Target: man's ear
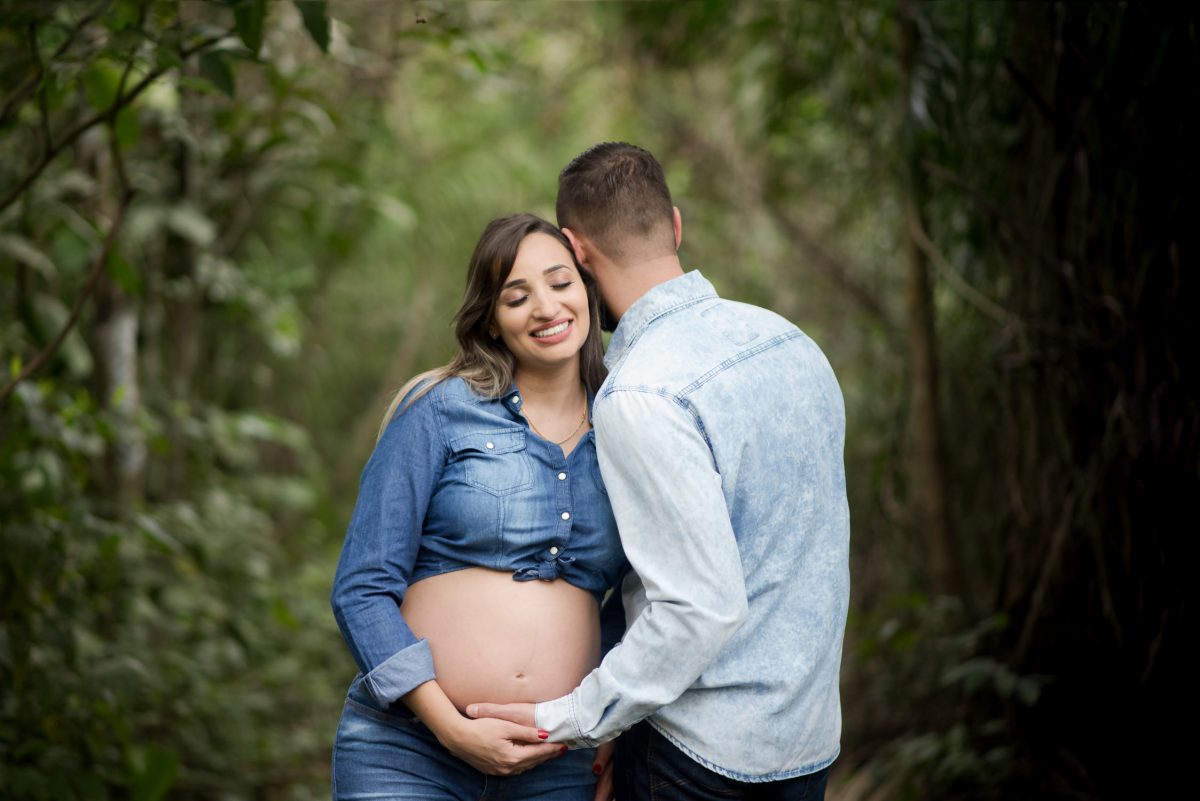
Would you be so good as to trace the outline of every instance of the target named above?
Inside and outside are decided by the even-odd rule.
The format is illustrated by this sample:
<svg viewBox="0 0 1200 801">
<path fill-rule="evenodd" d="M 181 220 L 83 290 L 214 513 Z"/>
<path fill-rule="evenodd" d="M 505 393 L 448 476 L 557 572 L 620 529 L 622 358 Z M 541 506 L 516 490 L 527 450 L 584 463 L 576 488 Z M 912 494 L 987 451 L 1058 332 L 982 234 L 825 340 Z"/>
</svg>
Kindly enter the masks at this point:
<svg viewBox="0 0 1200 801">
<path fill-rule="evenodd" d="M 588 244 L 584 237 L 568 228 L 563 227 L 562 232 L 570 242 L 573 253 L 577 261 L 584 266 L 588 266 L 589 259 Z"/>
<path fill-rule="evenodd" d="M 680 246 L 682 238 L 682 220 L 680 211 L 677 207 L 673 206 L 673 221 L 675 245 L 676 251 Z"/>
</svg>

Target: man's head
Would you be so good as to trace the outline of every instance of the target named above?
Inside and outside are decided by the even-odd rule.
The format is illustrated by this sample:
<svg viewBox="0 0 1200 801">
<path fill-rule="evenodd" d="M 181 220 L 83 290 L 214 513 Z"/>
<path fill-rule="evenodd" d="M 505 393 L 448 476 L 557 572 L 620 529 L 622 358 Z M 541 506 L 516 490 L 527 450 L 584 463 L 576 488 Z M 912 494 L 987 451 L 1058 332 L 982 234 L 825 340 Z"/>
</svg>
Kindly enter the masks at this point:
<svg viewBox="0 0 1200 801">
<path fill-rule="evenodd" d="M 559 225 L 577 237 L 582 236 L 614 263 L 625 265 L 674 255 L 678 244 L 674 221 L 674 208 L 661 166 L 650 153 L 634 145 L 610 142 L 593 146 L 574 159 L 559 175 L 556 211 Z"/>
</svg>

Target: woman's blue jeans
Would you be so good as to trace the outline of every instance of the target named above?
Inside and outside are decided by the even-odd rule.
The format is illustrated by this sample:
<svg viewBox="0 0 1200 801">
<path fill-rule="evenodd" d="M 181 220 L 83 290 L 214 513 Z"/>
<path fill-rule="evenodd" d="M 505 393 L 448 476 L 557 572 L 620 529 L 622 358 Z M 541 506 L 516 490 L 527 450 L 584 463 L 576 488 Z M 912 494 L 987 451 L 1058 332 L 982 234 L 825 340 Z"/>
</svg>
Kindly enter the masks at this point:
<svg viewBox="0 0 1200 801">
<path fill-rule="evenodd" d="M 479 801 L 536 799 L 540 801 L 592 801 L 596 779 L 592 771 L 595 749 L 575 749 L 521 774 L 508 777 L 487 776 L 449 753 L 417 718 L 381 712 L 362 696 L 357 681 L 346 700 L 335 740 L 332 764 L 333 801 L 397 801 L 413 799 L 432 800 Z"/>
</svg>

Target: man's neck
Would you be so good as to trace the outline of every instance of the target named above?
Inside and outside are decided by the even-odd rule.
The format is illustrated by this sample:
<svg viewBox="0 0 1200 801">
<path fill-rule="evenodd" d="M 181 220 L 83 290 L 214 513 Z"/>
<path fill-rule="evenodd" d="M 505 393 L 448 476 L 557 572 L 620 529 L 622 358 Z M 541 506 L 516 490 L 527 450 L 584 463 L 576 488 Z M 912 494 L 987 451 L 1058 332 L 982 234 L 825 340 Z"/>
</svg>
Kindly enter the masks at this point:
<svg viewBox="0 0 1200 801">
<path fill-rule="evenodd" d="M 613 290 L 604 294 L 611 313 L 619 319 L 638 300 L 652 289 L 661 284 L 683 275 L 683 270 L 677 254 L 672 254 L 626 265 L 618 265 L 610 262 L 607 269 L 615 281 L 610 281 Z"/>
</svg>

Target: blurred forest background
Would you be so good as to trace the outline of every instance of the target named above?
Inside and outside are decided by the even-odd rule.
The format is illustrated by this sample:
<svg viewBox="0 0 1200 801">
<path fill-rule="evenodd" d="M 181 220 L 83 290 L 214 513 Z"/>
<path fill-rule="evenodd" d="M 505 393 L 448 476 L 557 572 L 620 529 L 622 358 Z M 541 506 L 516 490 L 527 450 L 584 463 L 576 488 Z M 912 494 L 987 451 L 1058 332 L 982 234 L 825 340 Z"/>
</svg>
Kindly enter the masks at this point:
<svg viewBox="0 0 1200 801">
<path fill-rule="evenodd" d="M 331 578 L 358 480 L 389 394 L 413 373 L 447 361 L 469 252 L 490 217 L 523 209 L 552 218 L 556 175 L 571 157 L 599 140 L 632 140 L 659 156 L 684 217 L 683 264 L 703 270 L 723 295 L 773 308 L 803 327 L 828 353 L 847 397 L 853 596 L 843 671 L 844 737 L 830 798 L 1146 798 L 1181 772 L 1190 692 L 1183 634 L 1196 626 L 1188 514 L 1200 488 L 1195 312 L 1198 49 L 1195 7 L 1165 3 L 771 2 L 266 2 L 262 0 L 0 0 L 0 798 L 301 799 L 328 797 L 328 754 L 345 688 L 356 670 L 327 608 Z"/>
</svg>

